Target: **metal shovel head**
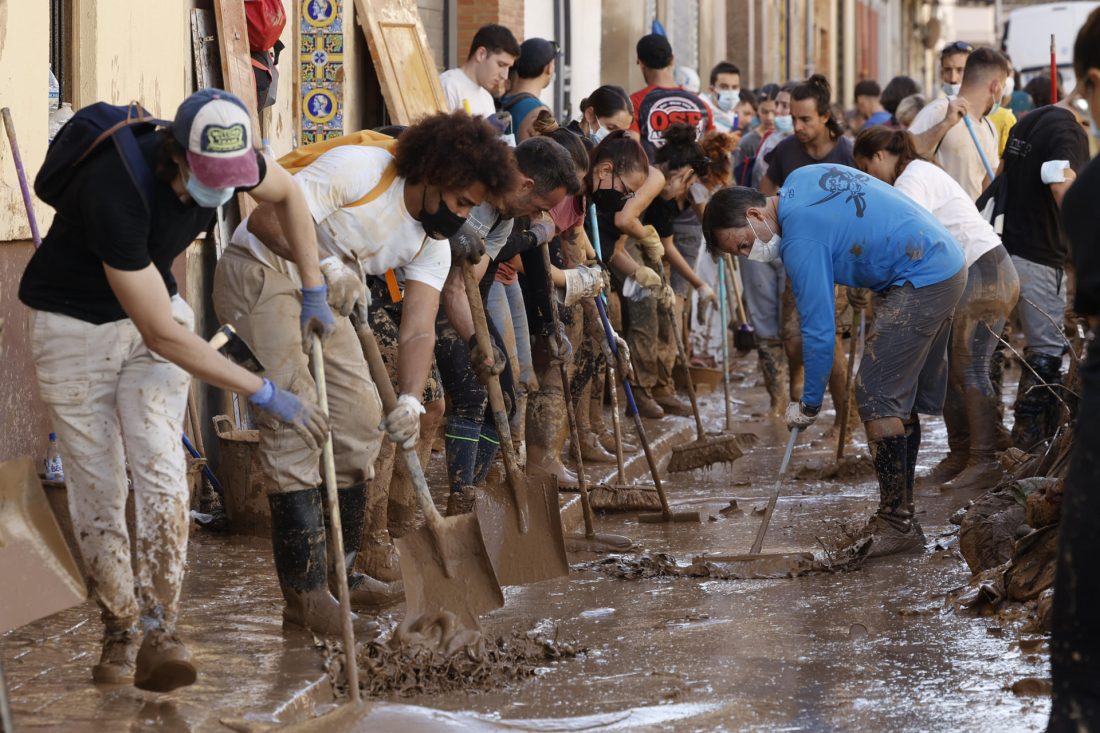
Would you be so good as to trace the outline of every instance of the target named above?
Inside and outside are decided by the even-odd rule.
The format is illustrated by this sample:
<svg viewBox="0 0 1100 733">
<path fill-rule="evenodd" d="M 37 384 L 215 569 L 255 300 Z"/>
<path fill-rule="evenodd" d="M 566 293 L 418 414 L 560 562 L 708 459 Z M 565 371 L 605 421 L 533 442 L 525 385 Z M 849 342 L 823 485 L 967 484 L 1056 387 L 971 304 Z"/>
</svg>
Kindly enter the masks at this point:
<svg viewBox="0 0 1100 733">
<path fill-rule="evenodd" d="M 521 531 L 518 520 L 518 512 L 510 487 L 505 483 L 490 485 L 478 492 L 474 506 L 483 534 L 486 547 L 501 585 L 521 585 L 567 575 L 569 570 L 561 521 L 557 482 L 554 476 L 527 477 L 521 489 L 527 492 L 528 526 L 526 533 Z"/>
<path fill-rule="evenodd" d="M 68 547 L 37 476 L 34 463 L 27 457 L 0 463 L 0 588 L 6 589 L 0 608 L 0 634 L 84 602 L 87 595 L 81 573 Z"/>
<path fill-rule="evenodd" d="M 454 614 L 459 625 L 472 629 L 480 629 L 478 616 L 504 606 L 504 599 L 483 540 L 477 517 L 471 513 L 443 519 L 438 546 L 447 557 L 447 563 L 453 571 L 449 578 L 443 560 L 437 550 L 436 538 L 427 524 L 395 540 L 399 554 L 406 599 L 406 618 L 411 620 L 448 611 Z"/>
</svg>

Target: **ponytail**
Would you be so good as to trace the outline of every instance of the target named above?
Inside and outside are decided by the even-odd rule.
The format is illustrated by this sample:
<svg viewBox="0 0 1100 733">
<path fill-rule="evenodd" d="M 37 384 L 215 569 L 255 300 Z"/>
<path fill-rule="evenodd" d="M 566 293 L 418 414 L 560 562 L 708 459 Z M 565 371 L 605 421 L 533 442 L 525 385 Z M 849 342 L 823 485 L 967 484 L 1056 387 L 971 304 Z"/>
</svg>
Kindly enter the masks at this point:
<svg viewBox="0 0 1100 733">
<path fill-rule="evenodd" d="M 796 85 L 791 91 L 792 101 L 800 101 L 808 99 L 814 100 L 817 114 L 826 118 L 825 124 L 833 139 L 839 138 L 843 133 L 843 129 L 838 121 L 833 116 L 830 108 L 832 93 L 831 87 L 823 74 L 814 74 L 806 80 Z"/>
</svg>

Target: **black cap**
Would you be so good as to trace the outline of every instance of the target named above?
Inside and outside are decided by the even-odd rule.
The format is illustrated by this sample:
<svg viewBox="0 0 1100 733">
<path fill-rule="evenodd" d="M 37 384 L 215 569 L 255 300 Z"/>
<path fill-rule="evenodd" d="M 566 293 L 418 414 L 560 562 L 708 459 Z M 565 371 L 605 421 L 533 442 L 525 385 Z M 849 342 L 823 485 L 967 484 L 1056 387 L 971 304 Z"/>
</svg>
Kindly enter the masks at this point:
<svg viewBox="0 0 1100 733">
<path fill-rule="evenodd" d="M 520 54 L 514 65 L 517 75 L 521 78 L 529 79 L 539 77 L 547 65 L 562 53 L 556 41 L 552 41 L 540 38 L 529 38 L 520 45 Z"/>
<path fill-rule="evenodd" d="M 664 35 L 656 34 L 650 34 L 641 38 L 638 42 L 636 48 L 638 60 L 647 67 L 653 69 L 663 69 L 669 66 L 672 60 L 673 54 L 672 48 L 668 40 Z"/>
</svg>

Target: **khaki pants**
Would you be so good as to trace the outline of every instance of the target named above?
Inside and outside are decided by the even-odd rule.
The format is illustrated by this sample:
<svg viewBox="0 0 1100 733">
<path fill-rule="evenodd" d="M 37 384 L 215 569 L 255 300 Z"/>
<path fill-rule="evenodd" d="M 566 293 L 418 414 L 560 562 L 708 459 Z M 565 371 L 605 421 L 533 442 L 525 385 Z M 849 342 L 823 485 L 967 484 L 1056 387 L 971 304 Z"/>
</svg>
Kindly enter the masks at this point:
<svg viewBox="0 0 1100 733">
<path fill-rule="evenodd" d="M 264 375 L 276 385 L 306 399 L 316 401 L 316 388 L 301 340 L 299 286 L 283 274 L 258 262 L 246 253 L 230 245 L 216 267 L 212 300 L 219 319 L 234 326 L 265 367 Z M 381 444 L 381 403 L 350 319 L 337 317 L 335 331 L 324 344 L 325 370 L 338 489 L 366 483 L 373 476 L 373 465 Z M 320 486 L 320 448 L 310 448 L 292 429 L 264 415 L 259 420 L 261 462 L 274 492 L 285 493 Z"/>
<path fill-rule="evenodd" d="M 40 394 L 50 411 L 64 466 L 70 515 L 92 593 L 110 630 L 132 627 L 139 614 L 150 624 L 174 630 L 185 565 L 189 523 L 189 494 L 185 476 L 186 464 L 180 439 L 190 376 L 183 370 L 149 350 L 130 319 L 96 325 L 61 314 L 31 310 L 30 330 Z M 132 475 L 136 521 L 136 557 L 132 557 L 125 515 L 128 493 L 127 464 Z M 193 329 L 194 316 L 186 302 L 177 296 L 171 301 L 174 319 Z"/>
<path fill-rule="evenodd" d="M 659 387 L 673 388 L 672 371 L 677 355 L 671 323 L 656 297 L 650 296 L 640 300 L 623 299 L 623 307 L 626 313 L 627 328 L 625 334 L 631 353 L 631 359 L 637 375 L 637 385 L 647 391 Z M 648 264 L 637 244 L 629 240 L 626 247 L 628 253 L 639 263 Z M 656 268 L 663 268 L 662 263 L 656 263 Z"/>
</svg>

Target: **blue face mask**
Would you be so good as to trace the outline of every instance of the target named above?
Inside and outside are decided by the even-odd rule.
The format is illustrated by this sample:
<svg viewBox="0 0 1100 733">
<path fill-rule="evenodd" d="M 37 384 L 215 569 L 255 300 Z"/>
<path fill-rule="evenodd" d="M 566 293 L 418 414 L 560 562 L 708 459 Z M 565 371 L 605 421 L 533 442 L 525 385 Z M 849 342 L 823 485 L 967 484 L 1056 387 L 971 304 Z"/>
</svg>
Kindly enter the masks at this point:
<svg viewBox="0 0 1100 733">
<path fill-rule="evenodd" d="M 732 110 L 739 100 L 739 90 L 722 90 L 717 92 L 716 105 L 723 111 L 728 112 Z"/>
<path fill-rule="evenodd" d="M 589 135 L 593 141 L 597 146 L 611 132 L 602 125 L 598 125 L 597 129 Z"/>
<path fill-rule="evenodd" d="M 962 84 L 955 84 L 943 83 L 942 88 L 943 92 L 949 97 L 956 97 L 959 93 Z"/>
<path fill-rule="evenodd" d="M 793 116 L 789 115 L 777 115 L 774 122 L 775 128 L 779 133 L 790 133 L 793 129 Z"/>
<path fill-rule="evenodd" d="M 231 187 L 225 188 L 213 188 L 203 185 L 193 174 L 188 176 L 185 186 L 188 193 L 197 205 L 204 208 L 217 208 L 224 205 L 232 198 L 235 189 Z"/>
</svg>

